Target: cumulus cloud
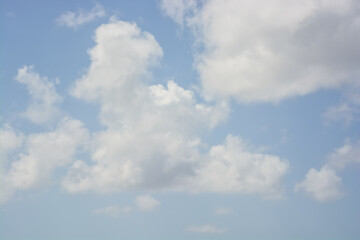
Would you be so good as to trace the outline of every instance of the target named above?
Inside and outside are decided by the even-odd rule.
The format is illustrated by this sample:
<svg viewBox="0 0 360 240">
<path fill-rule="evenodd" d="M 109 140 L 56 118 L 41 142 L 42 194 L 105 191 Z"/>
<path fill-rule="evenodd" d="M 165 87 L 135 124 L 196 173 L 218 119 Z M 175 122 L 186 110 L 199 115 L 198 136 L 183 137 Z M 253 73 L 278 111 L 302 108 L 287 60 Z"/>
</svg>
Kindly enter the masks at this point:
<svg viewBox="0 0 360 240">
<path fill-rule="evenodd" d="M 185 9 L 183 14 L 177 12 L 184 8 L 171 6 L 164 11 L 179 23 L 185 13 L 192 12 L 190 16 L 185 14 L 188 27 L 193 31 L 197 43 L 201 46 L 199 52 L 195 56 L 195 65 L 200 75 L 200 79 L 205 92 L 211 96 L 222 97 L 232 97 L 241 102 L 253 102 L 264 101 L 275 102 L 293 96 L 304 95 L 325 88 L 336 88 L 344 84 L 352 84 L 359 80 L 360 48 L 356 42 L 360 42 L 359 2 L 351 0 L 339 1 L 324 0 L 298 1 L 282 1 L 278 0 L 266 1 L 208 0 L 191 11 Z M 184 1 L 177 1 L 176 5 L 184 6 Z M 165 7 L 167 1 L 162 1 Z"/>
<path fill-rule="evenodd" d="M 281 190 L 280 182 L 287 168 L 287 163 L 275 156 L 260 154 L 247 148 L 238 137 L 229 136 L 225 144 L 213 147 L 206 153 L 207 148 L 200 136 L 213 128 L 227 117 L 228 109 L 226 102 L 210 103 L 197 100 L 193 91 L 184 89 L 173 81 L 169 81 L 166 85 L 159 84 L 153 85 L 149 84 L 149 69 L 157 63 L 162 55 L 162 50 L 152 35 L 139 29 L 136 24 L 111 19 L 110 23 L 102 25 L 96 30 L 95 37 L 96 46 L 89 50 L 91 64 L 86 74 L 76 81 L 70 90 L 72 95 L 85 101 L 99 103 L 101 108 L 99 116 L 101 123 L 105 126 L 105 130 L 94 133 L 90 149 L 92 164 L 81 161 L 74 162 L 63 182 L 63 188 L 72 193 L 84 191 L 107 192 L 134 189 L 171 190 L 197 192 L 224 192 L 257 193 L 269 196 L 277 196 Z"/>
<path fill-rule="evenodd" d="M 101 105 L 100 120 L 107 129 L 94 135 L 93 143 L 91 151 L 95 166 L 88 166 L 84 163 L 76 162 L 64 182 L 66 189 L 79 189 L 78 183 L 90 182 L 81 186 L 82 190 L 90 187 L 97 191 L 110 191 L 135 187 L 154 188 L 161 188 L 165 185 L 172 185 L 182 178 L 192 173 L 192 163 L 198 154 L 198 147 L 201 143 L 198 133 L 209 127 L 213 126 L 226 117 L 227 107 L 222 104 L 216 107 L 197 103 L 193 92 L 182 88 L 172 81 L 168 82 L 167 86 L 159 85 L 147 85 L 145 79 L 149 76 L 148 68 L 155 65 L 162 55 L 162 51 L 153 36 L 146 32 L 142 32 L 135 24 L 113 20 L 109 24 L 103 25 L 96 30 L 95 39 L 97 45 L 89 51 L 92 61 L 88 73 L 76 81 L 71 92 L 74 96 L 87 101 L 98 101 Z M 83 176 L 82 180 L 78 181 L 77 175 Z"/>
<path fill-rule="evenodd" d="M 55 168 L 65 166 L 73 161 L 76 154 L 87 140 L 89 134 L 80 121 L 68 118 L 64 118 L 59 123 L 55 130 L 49 132 L 32 134 L 25 137 L 23 150 L 19 151 L 17 157 L 12 163 L 9 170 L 3 173 L 2 179 L 2 183 L 6 186 L 5 190 L 9 196 L 17 190 L 24 190 L 37 188 L 51 184 L 52 174 Z"/>
<path fill-rule="evenodd" d="M 281 181 L 288 167 L 288 163 L 276 156 L 264 154 L 246 144 L 240 137 L 229 135 L 224 143 L 208 147 L 201 137 L 226 119 L 229 111 L 228 105 L 226 101 L 211 102 L 197 98 L 192 90 L 185 89 L 172 80 L 164 84 L 151 84 L 151 68 L 157 64 L 162 56 L 162 50 L 155 39 L 150 33 L 141 31 L 136 24 L 125 22 L 112 18 L 108 24 L 103 24 L 96 30 L 94 38 L 96 43 L 89 51 L 91 63 L 86 73 L 72 84 L 70 92 L 74 97 L 100 106 L 99 119 L 104 128 L 91 134 L 80 121 L 69 118 L 61 118 L 55 129 L 45 132 L 32 134 L 25 136 L 6 126 L 2 131 L 9 141 L 4 144 L 5 148 L 11 151 L 22 146 L 13 156 L 12 162 L 1 178 L 4 187 L 2 196 L 9 197 L 17 191 L 38 188 L 51 183 L 54 170 L 60 167 L 69 167 L 61 182 L 62 188 L 71 193 L 91 191 L 99 193 L 129 190 L 161 190 L 191 192 L 223 192 L 249 194 L 257 194 L 272 198 L 281 196 Z M 61 116 L 57 106 L 61 99 L 55 90 L 54 84 L 33 71 L 33 67 L 26 66 L 19 70 L 16 80 L 27 85 L 31 99 L 28 111 L 29 119 L 38 123 L 49 122 L 57 114 Z M 137 207 L 144 210 L 151 210 L 160 203 L 150 196 L 139 196 L 136 200 Z M 89 161 L 78 160 L 77 153 L 85 147 L 90 157 Z M 99 210 L 95 213 L 112 214 L 121 211 L 115 207 Z M 43 111 L 34 111 L 35 106 Z"/>
<path fill-rule="evenodd" d="M 121 207 L 117 205 L 113 205 L 107 207 L 93 210 L 93 214 L 104 215 L 104 216 L 108 216 L 116 218 L 124 214 L 131 212 L 132 208 L 129 206 Z"/>
<path fill-rule="evenodd" d="M 74 29 L 76 29 L 80 26 L 84 24 L 88 23 L 98 18 L 105 16 L 105 11 L 103 7 L 103 6 L 98 3 L 96 3 L 94 7 L 89 11 L 81 9 L 78 9 L 76 12 L 68 11 L 59 16 L 56 20 L 56 21 L 58 25 Z"/>
<path fill-rule="evenodd" d="M 197 226 L 191 226 L 187 228 L 186 227 L 186 231 L 190 232 L 201 233 L 206 233 L 210 234 L 221 233 L 225 232 L 225 229 L 219 228 L 209 224 L 205 224 L 207 225 Z"/>
<path fill-rule="evenodd" d="M 60 111 L 57 105 L 63 100 L 60 96 L 56 91 L 54 84 L 54 82 L 49 81 L 46 77 L 42 77 L 36 72 L 34 70 L 33 66 L 24 66 L 18 70 L 18 73 L 14 80 L 26 85 L 28 92 L 30 96 L 30 103 L 24 115 L 28 119 L 32 122 L 38 124 L 42 124 L 52 122 L 56 120 L 60 115 Z M 57 82 L 58 80 L 54 81 Z"/>
<path fill-rule="evenodd" d="M 295 191 L 302 190 L 304 191 L 317 201 L 324 202 L 334 200 L 339 198 L 343 196 L 342 186 L 342 182 L 341 177 L 337 176 L 336 172 L 340 171 L 350 164 L 360 162 L 360 141 L 353 143 L 349 140 L 347 140 L 344 146 L 335 150 L 332 154 L 328 155 L 327 162 L 318 172 L 316 169 L 310 169 L 305 178 L 302 182 L 298 183 L 295 187 Z"/>
<path fill-rule="evenodd" d="M 193 190 L 197 191 L 224 192 L 253 193 L 258 193 L 270 198 L 274 198 L 281 197 L 281 180 L 288 168 L 288 163 L 276 156 L 258 153 L 254 151 L 240 138 L 235 136 L 229 135 L 223 145 L 213 146 L 200 167 L 196 171 L 195 181 L 191 183 Z"/>
<path fill-rule="evenodd" d="M 305 178 L 302 182 L 296 185 L 295 190 L 301 189 L 308 193 L 311 197 L 320 202 L 324 202 L 337 199 L 342 196 L 341 183 L 341 178 L 337 176 L 335 172 L 331 169 L 327 168 L 322 168 L 318 171 L 314 168 L 310 169 Z"/>
<path fill-rule="evenodd" d="M 149 195 L 141 195 L 137 197 L 136 196 L 135 202 L 138 208 L 143 211 L 151 211 L 153 210 L 160 205 L 160 202 Z"/>
</svg>

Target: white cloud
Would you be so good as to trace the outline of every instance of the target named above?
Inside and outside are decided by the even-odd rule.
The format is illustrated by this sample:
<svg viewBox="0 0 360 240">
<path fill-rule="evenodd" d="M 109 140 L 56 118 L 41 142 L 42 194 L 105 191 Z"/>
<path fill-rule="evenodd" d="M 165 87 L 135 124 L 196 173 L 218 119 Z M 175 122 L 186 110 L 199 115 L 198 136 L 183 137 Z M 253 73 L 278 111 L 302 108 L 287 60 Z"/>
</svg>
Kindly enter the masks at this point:
<svg viewBox="0 0 360 240">
<path fill-rule="evenodd" d="M 89 11 L 81 9 L 79 9 L 75 12 L 68 11 L 59 16 L 56 20 L 57 24 L 61 26 L 64 26 L 69 28 L 76 29 L 80 26 L 86 23 L 88 23 L 98 18 L 105 16 L 105 12 L 104 8 L 100 4 L 96 3 L 94 7 Z"/>
<path fill-rule="evenodd" d="M 360 163 L 360 140 L 354 143 L 347 139 L 342 147 L 336 149 L 333 153 L 328 156 L 328 161 L 326 166 L 330 168 L 338 171 L 343 169 L 348 165 L 354 163 Z"/>
<path fill-rule="evenodd" d="M 329 122 L 340 121 L 344 121 L 346 125 L 350 125 L 351 123 L 354 119 L 354 114 L 356 111 L 356 109 L 346 103 L 342 103 L 342 104 L 329 107 L 324 114 L 324 118 L 325 118 L 327 124 L 331 123 Z"/>
<path fill-rule="evenodd" d="M 347 126 L 356 121 L 360 120 L 360 87 L 359 83 L 357 83 L 344 89 L 343 100 L 338 105 L 331 106 L 327 109 L 323 115 L 326 124 L 329 124 L 333 122 L 343 122 Z"/>
<path fill-rule="evenodd" d="M 305 178 L 302 182 L 298 183 L 295 187 L 295 191 L 302 190 L 309 194 L 313 198 L 318 201 L 323 202 L 334 200 L 339 198 L 343 196 L 342 187 L 342 182 L 341 178 L 335 173 L 343 169 L 348 165 L 354 163 L 360 163 L 360 141 L 351 144 L 350 140 L 347 140 L 344 146 L 335 150 L 332 154 L 329 155 L 327 159 L 327 163 L 318 171 L 314 169 L 310 169 Z"/>
<path fill-rule="evenodd" d="M 163 0 L 160 2 L 160 6 L 163 11 L 166 15 L 170 17 L 177 23 L 181 25 L 183 25 L 184 21 L 184 17 L 187 13 L 187 11 L 191 11 L 195 8 L 197 4 L 196 0 L 180 0 L 176 1 L 172 0 Z"/>
<path fill-rule="evenodd" d="M 14 158 L 14 154 L 22 145 L 24 141 L 24 135 L 15 130 L 9 125 L 5 124 L 0 130 L 0 147 L 1 145 L 0 154 L 0 187 L 1 191 L 0 198 L 0 204 L 4 203 L 9 199 L 13 192 L 13 190 L 4 180 L 4 175 L 6 171 L 8 163 Z"/>
<path fill-rule="evenodd" d="M 227 215 L 232 213 L 233 211 L 232 209 L 228 208 L 218 208 L 214 210 L 214 213 L 218 215 Z"/>
<path fill-rule="evenodd" d="M 207 233 L 212 234 L 217 233 L 221 233 L 225 232 L 225 229 L 215 227 L 215 226 L 208 224 L 200 226 L 191 226 L 186 229 L 186 231 L 190 232 L 201 233 Z"/>
<path fill-rule="evenodd" d="M 90 57 L 92 61 L 90 66 L 86 74 L 75 82 L 71 92 L 76 97 L 88 101 L 100 101 L 103 105 L 102 110 L 102 114 L 109 114 L 110 109 L 125 108 L 127 104 L 133 104 L 136 99 L 136 94 L 141 94 L 142 81 L 148 74 L 148 68 L 157 64 L 158 59 L 162 56 L 162 51 L 160 47 L 153 36 L 147 32 L 142 32 L 135 24 L 112 19 L 109 24 L 104 24 L 97 28 L 95 33 L 95 37 L 96 46 L 89 50 Z M 116 101 L 114 105 L 110 105 L 112 101 Z M 117 107 L 118 103 L 122 105 Z"/>
<path fill-rule="evenodd" d="M 108 216 L 116 218 L 123 214 L 124 214 L 128 213 L 132 211 L 131 207 L 127 206 L 123 207 L 121 207 L 117 205 L 113 205 L 107 207 L 93 210 L 94 215 L 95 214 Z"/>
<path fill-rule="evenodd" d="M 280 188 L 280 180 L 287 168 L 287 164 L 281 161 L 277 157 L 247 152 L 241 148 L 240 140 L 229 136 L 233 148 L 222 150 L 230 152 L 231 159 L 223 159 L 221 155 L 212 154 L 222 146 L 215 147 L 208 156 L 200 153 L 199 149 L 203 144 L 199 136 L 205 131 L 214 127 L 227 116 L 228 109 L 225 102 L 213 105 L 197 102 L 192 91 L 183 89 L 173 81 L 169 81 L 166 87 L 162 85 L 144 85 L 144 79 L 147 75 L 147 69 L 156 63 L 162 52 L 152 35 L 142 31 L 134 24 L 113 20 L 108 24 L 100 26 L 96 31 L 95 39 L 98 44 L 89 51 L 92 61 L 88 73 L 76 82 L 71 90 L 73 95 L 87 101 L 99 101 L 101 105 L 100 119 L 107 129 L 94 135 L 91 152 L 94 164 L 90 166 L 80 161 L 75 162 L 63 182 L 63 187 L 71 192 L 92 190 L 102 192 L 126 189 L 167 189 L 187 191 L 222 191 L 248 193 L 261 193 L 265 195 L 277 195 Z M 247 168 L 253 171 L 242 175 L 242 166 L 239 161 Z M 225 176 L 215 172 L 217 164 L 221 166 Z M 211 179 L 217 179 L 215 185 Z M 235 156 L 241 152 L 242 157 Z"/>
<path fill-rule="evenodd" d="M 325 167 L 318 171 L 314 169 L 310 169 L 305 178 L 302 182 L 296 185 L 295 190 L 301 189 L 308 193 L 311 197 L 318 201 L 323 202 L 334 200 L 339 198 L 342 196 L 341 183 L 341 178 L 337 176 L 335 172 L 330 169 Z"/>
<path fill-rule="evenodd" d="M 143 211 L 151 211 L 153 210 L 160 205 L 160 202 L 149 195 L 143 195 L 136 197 L 135 202 L 138 208 Z"/>
<path fill-rule="evenodd" d="M 192 189 L 200 191 L 221 192 L 235 192 L 248 194 L 257 193 L 269 198 L 276 198 L 281 197 L 282 190 L 281 183 L 282 178 L 286 172 L 289 164 L 276 156 L 259 153 L 251 151 L 250 147 L 245 144 L 243 140 L 238 137 L 229 135 L 226 140 L 224 145 L 213 146 L 201 166 L 196 171 L 195 181 L 191 183 Z"/>
<path fill-rule="evenodd" d="M 106 129 L 94 134 L 90 149 L 92 165 L 81 161 L 74 162 L 63 182 L 63 187 L 70 192 L 88 191 L 103 192 L 119 191 L 129 189 L 174 190 L 197 192 L 224 192 L 257 193 L 267 196 L 278 196 L 281 190 L 280 181 L 286 170 L 288 164 L 275 156 L 259 154 L 246 148 L 239 138 L 229 136 L 225 145 L 211 148 L 210 153 L 204 153 L 206 146 L 201 140 L 201 136 L 227 117 L 228 107 L 225 102 L 211 103 L 197 101 L 193 92 L 182 88 L 173 81 L 169 81 L 166 85 L 147 85 L 149 77 L 148 69 L 156 64 L 162 55 L 162 50 L 152 35 L 142 31 L 134 24 L 112 19 L 110 23 L 102 25 L 96 30 L 95 38 L 96 44 L 89 52 L 92 62 L 86 74 L 76 81 L 71 90 L 72 95 L 86 101 L 100 103 L 101 109 L 99 117 Z M 219 166 L 221 173 L 217 172 Z"/>
<path fill-rule="evenodd" d="M 3 163 L 7 157 L 11 152 L 15 150 L 21 146 L 24 140 L 24 138 L 23 134 L 13 129 L 10 125 L 6 124 L 1 128 L 0 129 L 0 139 L 1 153 L 0 151 L 1 157 Z"/>
<path fill-rule="evenodd" d="M 206 93 L 212 96 L 223 97 L 232 97 L 241 102 L 267 101 L 274 102 L 293 96 L 304 95 L 325 88 L 336 88 L 345 83 L 352 84 L 359 80 L 360 48 L 356 43 L 360 41 L 360 15 L 358 10 L 359 2 L 351 0 L 339 1 L 323 0 L 299 1 L 295 0 L 287 1 L 276 0 L 268 1 L 209 0 L 204 2 L 202 6 L 195 6 L 192 11 L 184 10 L 185 12 L 194 12 L 189 16 L 185 15 L 189 27 L 195 34 L 196 42 L 202 46 L 196 56 L 195 64 L 200 76 L 202 85 Z M 182 14 L 179 7 L 165 9 L 166 13 L 180 23 Z M 175 1 L 181 5 L 181 1 Z"/>
<path fill-rule="evenodd" d="M 25 66 L 19 69 L 15 80 L 21 83 L 26 85 L 28 91 L 30 96 L 30 103 L 24 115 L 28 119 L 34 123 L 38 124 L 42 124 L 52 122 L 57 119 L 60 115 L 60 111 L 58 105 L 62 99 L 58 93 L 57 93 L 53 82 L 50 82 L 46 77 L 42 77 L 37 73 L 34 70 L 33 66 Z"/>
<path fill-rule="evenodd" d="M 19 152 L 15 161 L 13 161 L 8 171 L 3 173 L 2 180 L 3 184 L 7 187 L 6 192 L 13 193 L 17 190 L 23 190 L 36 188 L 51 184 L 52 173 L 55 168 L 65 166 L 73 161 L 76 153 L 86 142 L 88 138 L 88 132 L 80 121 L 67 118 L 64 118 L 58 125 L 54 131 L 42 133 L 32 134 L 26 137 L 23 149 Z"/>
</svg>

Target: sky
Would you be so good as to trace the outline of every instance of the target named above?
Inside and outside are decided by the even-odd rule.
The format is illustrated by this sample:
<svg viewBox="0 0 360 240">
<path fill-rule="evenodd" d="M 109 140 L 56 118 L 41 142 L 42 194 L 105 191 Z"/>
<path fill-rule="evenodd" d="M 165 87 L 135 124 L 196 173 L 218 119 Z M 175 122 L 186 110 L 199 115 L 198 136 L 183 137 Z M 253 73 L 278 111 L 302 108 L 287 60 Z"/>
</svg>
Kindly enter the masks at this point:
<svg viewBox="0 0 360 240">
<path fill-rule="evenodd" d="M 360 47 L 360 2 L 356 0 L 273 0 L 269 1 L 229 0 L 160 0 L 112 1 L 1 0 L 0 69 L 1 86 L 0 139 L 0 238 L 6 240 L 63 240 L 168 239 L 325 240 L 355 240 L 360 238 Z"/>
</svg>

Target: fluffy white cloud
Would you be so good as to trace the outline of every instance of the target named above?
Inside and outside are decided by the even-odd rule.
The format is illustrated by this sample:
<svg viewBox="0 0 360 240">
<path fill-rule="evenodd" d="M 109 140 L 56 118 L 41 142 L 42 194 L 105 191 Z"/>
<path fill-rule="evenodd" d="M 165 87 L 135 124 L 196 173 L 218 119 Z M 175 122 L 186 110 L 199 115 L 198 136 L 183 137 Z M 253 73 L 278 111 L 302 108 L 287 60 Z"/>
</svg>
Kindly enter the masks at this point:
<svg viewBox="0 0 360 240">
<path fill-rule="evenodd" d="M 105 16 L 105 12 L 104 8 L 100 4 L 96 3 L 92 10 L 88 11 L 87 10 L 79 9 L 75 12 L 68 11 L 59 16 L 56 20 L 57 24 L 61 26 L 64 26 L 69 28 L 76 29 L 80 26 L 84 24 L 92 21 L 98 18 Z"/>
<path fill-rule="evenodd" d="M 10 125 L 6 124 L 1 128 L 0 129 L 0 142 L 1 150 L 0 155 L 1 153 L 1 158 L 4 162 L 8 155 L 9 154 L 13 151 L 21 146 L 23 142 L 24 138 L 23 134 L 13 129 Z"/>
<path fill-rule="evenodd" d="M 133 23 L 118 21 L 113 17 L 109 24 L 104 24 L 97 28 L 94 38 L 95 38 L 96 46 L 89 50 L 91 60 L 91 64 L 86 74 L 75 82 L 71 92 L 76 97 L 88 101 L 100 101 L 102 105 L 102 114 L 108 116 L 112 109 L 128 111 L 127 105 L 135 104 L 137 100 L 137 94 L 142 95 L 142 83 L 148 74 L 148 68 L 157 64 L 158 59 L 162 56 L 162 51 L 160 47 L 153 36 L 147 32 L 143 32 Z M 114 102 L 113 106 L 110 102 Z"/>
<path fill-rule="evenodd" d="M 24 145 L 24 150 L 20 151 L 16 160 L 12 162 L 9 170 L 2 177 L 3 184 L 7 186 L 5 190 L 9 193 L 13 193 L 17 190 L 21 190 L 37 188 L 51 183 L 52 173 L 55 168 L 64 166 L 72 162 L 79 148 L 87 142 L 88 136 L 88 132 L 80 121 L 66 118 L 64 118 L 58 125 L 54 131 L 42 133 L 32 134 L 26 137 Z"/>
<path fill-rule="evenodd" d="M 196 177 L 190 184 L 194 191 L 226 192 L 251 193 L 258 193 L 270 198 L 274 198 L 281 197 L 281 181 L 288 168 L 288 163 L 276 156 L 263 154 L 253 151 L 246 145 L 242 139 L 230 135 L 226 138 L 225 145 L 212 146 L 209 153 L 201 164 L 196 170 Z"/>
<path fill-rule="evenodd" d="M 79 161 L 74 163 L 63 183 L 64 188 L 71 192 L 91 190 L 100 191 L 113 191 L 132 188 L 149 189 L 175 189 L 189 191 L 236 191 L 246 193 L 273 192 L 277 189 L 279 181 L 286 170 L 287 164 L 272 156 L 251 154 L 235 147 L 223 151 L 235 151 L 229 159 L 224 160 L 220 153 L 215 153 L 219 146 L 212 149 L 210 155 L 205 157 L 198 152 L 202 144 L 199 134 L 205 130 L 213 127 L 226 116 L 228 110 L 226 104 L 211 105 L 197 103 L 193 92 L 182 88 L 172 81 L 168 82 L 167 86 L 159 85 L 147 86 L 142 82 L 148 67 L 154 64 L 162 53 L 154 38 L 148 33 L 140 31 L 135 24 L 112 20 L 111 24 L 103 25 L 96 31 L 96 46 L 89 51 L 92 62 L 87 74 L 76 82 L 72 91 L 74 96 L 90 101 L 98 100 L 101 104 L 100 120 L 108 129 L 95 135 L 92 146 L 92 158 L 95 164 L 91 166 Z M 244 174 L 246 170 L 236 163 L 241 158 L 243 165 L 254 171 Z M 238 144 L 234 138 L 229 137 L 230 146 Z M 222 175 L 215 172 L 219 164 L 223 170 Z M 238 153 L 244 154 L 239 158 Z"/>
<path fill-rule="evenodd" d="M 138 208 L 143 211 L 151 211 L 153 210 L 160 205 L 160 202 L 149 195 L 143 195 L 136 197 L 135 202 Z"/>
<path fill-rule="evenodd" d="M 225 97 L 232 97 L 241 102 L 266 101 L 275 102 L 288 97 L 307 94 L 323 88 L 335 88 L 345 83 L 351 84 L 359 80 L 360 48 L 356 42 L 360 42 L 360 26 L 359 1 L 349 0 L 340 1 L 324 0 L 292 0 L 288 1 L 276 0 L 268 1 L 208 0 L 191 11 L 185 9 L 185 13 L 192 12 L 191 16 L 187 16 L 187 24 L 195 34 L 196 42 L 202 46 L 196 56 L 196 66 L 205 92 L 212 96 Z M 172 4 L 164 11 L 178 22 L 182 15 L 178 12 L 180 8 L 174 8 Z M 179 5 L 183 6 L 183 1 L 176 1 Z M 167 1 L 163 1 L 162 6 L 166 6 Z"/>
<path fill-rule="evenodd" d="M 30 103 L 24 115 L 28 119 L 34 123 L 38 124 L 42 124 L 52 122 L 57 119 L 60 115 L 60 111 L 58 105 L 62 100 L 60 96 L 56 91 L 54 86 L 54 82 L 49 81 L 46 77 L 42 77 L 36 72 L 34 70 L 33 66 L 25 66 L 19 69 L 15 80 L 21 83 L 26 85 L 28 91 L 30 96 Z"/>
<path fill-rule="evenodd" d="M 93 210 L 94 215 L 95 214 L 108 216 L 117 218 L 118 217 L 123 214 L 125 214 L 131 212 L 132 209 L 129 206 L 121 207 L 117 205 L 113 205 L 107 207 Z"/>
<path fill-rule="evenodd" d="M 327 163 L 318 171 L 314 169 L 310 169 L 305 178 L 302 182 L 298 183 L 295 187 L 295 191 L 302 190 L 306 192 L 313 198 L 318 201 L 323 202 L 334 200 L 339 198 L 343 196 L 341 182 L 341 177 L 337 176 L 336 172 L 344 169 L 347 165 L 360 162 L 360 141 L 352 144 L 348 139 L 344 146 L 335 150 L 333 153 L 328 156 Z"/>
<path fill-rule="evenodd" d="M 207 233 L 212 234 L 217 233 L 221 233 L 225 232 L 225 229 L 215 227 L 215 226 L 208 224 L 200 226 L 191 226 L 186 229 L 186 231 L 198 233 Z"/>
<path fill-rule="evenodd" d="M 287 163 L 274 156 L 251 152 L 243 146 L 240 139 L 229 136 L 225 145 L 211 148 L 210 153 L 204 153 L 206 146 L 201 139 L 202 134 L 215 126 L 227 117 L 228 109 L 227 104 L 222 102 L 217 103 L 199 102 L 192 91 L 184 89 L 171 80 L 165 85 L 149 85 L 146 81 L 149 77 L 148 69 L 156 64 L 163 52 L 152 35 L 142 31 L 134 24 L 112 19 L 109 24 L 102 25 L 96 31 L 95 37 L 96 45 L 89 51 L 92 62 L 86 74 L 76 81 L 70 92 L 76 97 L 87 101 L 100 103 L 101 110 L 99 117 L 106 129 L 94 134 L 90 150 L 92 162 L 91 166 L 83 161 L 75 161 L 63 182 L 63 187 L 70 192 L 89 191 L 103 192 L 118 191 L 129 189 L 176 190 L 196 192 L 224 192 L 258 193 L 268 196 L 274 196 L 280 193 L 280 181 L 287 168 Z"/>
<path fill-rule="evenodd" d="M 295 190 L 301 189 L 307 192 L 311 197 L 320 202 L 324 202 L 337 199 L 342 196 L 341 185 L 341 178 L 337 176 L 335 172 L 330 169 L 325 167 L 318 171 L 314 169 L 310 169 L 305 178 L 302 182 L 296 185 Z"/>
</svg>

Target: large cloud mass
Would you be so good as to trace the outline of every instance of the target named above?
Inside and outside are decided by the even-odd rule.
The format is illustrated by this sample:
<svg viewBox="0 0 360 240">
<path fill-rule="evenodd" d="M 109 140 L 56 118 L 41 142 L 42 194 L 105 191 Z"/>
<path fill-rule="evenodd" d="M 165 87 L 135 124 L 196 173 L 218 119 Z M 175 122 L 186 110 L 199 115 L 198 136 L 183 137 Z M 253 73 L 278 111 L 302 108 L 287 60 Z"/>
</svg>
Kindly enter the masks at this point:
<svg viewBox="0 0 360 240">
<path fill-rule="evenodd" d="M 182 88 L 173 81 L 169 81 L 166 85 L 149 85 L 145 80 L 149 74 L 148 69 L 155 64 L 162 55 L 162 51 L 152 35 L 142 31 L 134 24 L 113 20 L 108 24 L 104 24 L 97 29 L 95 37 L 96 45 L 89 51 L 92 62 L 86 75 L 76 81 L 71 91 L 73 95 L 81 99 L 101 103 L 100 120 L 107 129 L 94 134 L 91 149 L 92 165 L 80 160 L 75 162 L 63 182 L 63 187 L 70 192 L 89 191 L 104 192 L 128 189 L 150 189 L 191 191 L 202 192 L 207 191 L 214 192 L 225 191 L 230 192 L 274 194 L 280 191 L 279 183 L 288 166 L 276 157 L 248 152 L 237 137 L 229 137 L 224 147 L 219 146 L 206 153 L 206 146 L 201 139 L 202 134 L 215 126 L 227 116 L 228 109 L 225 103 L 212 104 L 198 102 L 193 92 Z M 222 174 L 214 172 L 217 165 L 221 166 Z M 224 156 L 215 153 L 217 149 L 223 149 Z"/>
<path fill-rule="evenodd" d="M 197 55 L 195 64 L 203 87 L 208 94 L 219 97 L 232 97 L 241 102 L 266 101 L 275 102 L 288 97 L 307 94 L 323 88 L 334 88 L 353 81 L 359 81 L 360 49 L 358 42 L 360 42 L 360 6 L 358 1 L 348 0 L 341 1 L 325 0 L 279 0 L 265 1 L 211 0 L 198 3 L 198 7 L 190 1 L 176 1 L 178 4 L 171 4 L 164 0 L 161 8 L 176 21 L 185 17 L 188 26 L 194 31 L 196 40 L 202 47 Z M 179 10 L 184 10 L 180 15 Z"/>
<path fill-rule="evenodd" d="M 17 149 L 11 163 L 5 166 L 1 179 L 4 187 L 2 202 L 18 191 L 43 187 L 52 183 L 55 170 L 62 167 L 67 168 L 65 176 L 60 176 L 62 187 L 70 193 L 91 191 L 99 193 L 129 190 L 136 190 L 202 192 L 220 192 L 254 194 L 260 194 L 266 197 L 280 197 L 282 192 L 281 181 L 289 164 L 278 157 L 261 153 L 245 144 L 240 137 L 229 135 L 224 143 L 210 148 L 201 138 L 227 117 L 229 110 L 226 102 L 214 102 L 200 101 L 192 90 L 184 89 L 171 79 L 165 84 L 150 84 L 151 77 L 150 68 L 157 64 L 162 55 L 162 50 L 153 36 L 149 33 L 140 30 L 136 24 L 111 19 L 110 23 L 101 25 L 95 32 L 95 46 L 89 50 L 91 63 L 86 73 L 72 84 L 70 92 L 75 98 L 100 105 L 99 118 L 103 130 L 90 133 L 81 121 L 61 116 L 61 112 L 58 108 L 60 98 L 51 82 L 34 71 L 32 67 L 25 67 L 19 70 L 16 80 L 26 84 L 33 100 L 30 105 L 41 105 L 47 114 L 43 115 L 36 114 L 39 123 L 48 123 L 53 109 L 57 110 L 60 119 L 55 128 L 51 130 L 24 136 L 7 125 L 0 131 L 10 139 L 0 139 L 4 144 L 4 157 Z M 139 203 L 156 206 L 156 202 L 146 198 Z M 79 150 L 86 153 L 79 156 Z"/>
</svg>

